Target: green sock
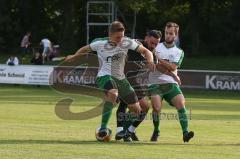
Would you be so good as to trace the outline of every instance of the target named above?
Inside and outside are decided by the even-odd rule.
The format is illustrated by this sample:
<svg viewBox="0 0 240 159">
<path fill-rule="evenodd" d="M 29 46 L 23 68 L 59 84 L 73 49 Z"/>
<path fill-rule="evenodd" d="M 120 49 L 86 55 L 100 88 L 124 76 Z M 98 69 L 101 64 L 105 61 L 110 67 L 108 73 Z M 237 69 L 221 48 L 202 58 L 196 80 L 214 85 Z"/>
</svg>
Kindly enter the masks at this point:
<svg viewBox="0 0 240 159">
<path fill-rule="evenodd" d="M 152 114 L 152 118 L 154 127 L 154 131 L 159 132 L 160 131 L 159 126 L 160 128 L 160 121 L 159 114 L 154 112 Z"/>
<path fill-rule="evenodd" d="M 183 108 L 178 110 L 179 121 L 182 129 L 183 134 L 184 132 L 188 132 L 188 120 L 186 108 L 185 107 Z"/>
<path fill-rule="evenodd" d="M 102 115 L 101 128 L 102 129 L 107 128 L 107 125 L 110 119 L 112 112 L 113 106 L 112 102 L 106 101 L 104 104 Z"/>
</svg>

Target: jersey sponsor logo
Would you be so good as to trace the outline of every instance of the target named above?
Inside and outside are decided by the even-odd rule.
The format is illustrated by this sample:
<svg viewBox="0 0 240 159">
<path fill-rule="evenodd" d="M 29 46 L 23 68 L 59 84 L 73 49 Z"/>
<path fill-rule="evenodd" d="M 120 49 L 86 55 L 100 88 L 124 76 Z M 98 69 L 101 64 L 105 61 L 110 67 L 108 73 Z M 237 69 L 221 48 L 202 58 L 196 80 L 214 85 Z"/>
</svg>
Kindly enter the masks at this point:
<svg viewBox="0 0 240 159">
<path fill-rule="evenodd" d="M 121 59 L 120 55 L 116 54 L 118 55 L 110 56 L 109 55 L 106 59 L 106 63 L 107 62 L 110 63 L 108 62 L 120 61 L 120 57 Z"/>
<path fill-rule="evenodd" d="M 205 86 L 207 89 L 222 90 L 240 90 L 240 80 L 239 76 L 222 75 L 206 75 L 206 81 Z"/>
</svg>

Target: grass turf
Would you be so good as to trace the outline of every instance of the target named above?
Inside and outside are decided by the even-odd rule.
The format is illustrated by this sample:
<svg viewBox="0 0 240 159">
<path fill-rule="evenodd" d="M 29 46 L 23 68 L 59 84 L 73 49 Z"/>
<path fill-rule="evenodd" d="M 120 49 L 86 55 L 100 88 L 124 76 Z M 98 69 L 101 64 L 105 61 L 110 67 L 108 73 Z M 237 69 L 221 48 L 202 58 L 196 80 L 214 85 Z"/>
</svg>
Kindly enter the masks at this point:
<svg viewBox="0 0 240 159">
<path fill-rule="evenodd" d="M 74 102 L 71 108 L 72 112 L 78 112 L 88 110 L 98 104 L 102 100 L 92 97 L 62 94 L 47 87 L 21 86 L 17 86 L 1 85 L 0 92 L 0 159 L 30 159 L 35 158 L 48 159 L 57 158 L 61 159 L 78 158 L 84 158 L 88 159 L 95 158 L 114 158 L 118 159 L 125 158 L 163 158 L 194 158 L 198 159 L 203 157 L 207 159 L 214 158 L 239 158 L 240 154 L 239 150 L 240 144 L 240 102 L 238 93 L 209 91 L 185 91 L 186 100 L 188 109 L 192 110 L 190 125 L 190 129 L 195 131 L 196 135 L 193 140 L 186 144 L 183 144 L 181 130 L 178 121 L 165 119 L 161 121 L 161 135 L 158 143 L 153 143 L 149 142 L 152 131 L 152 122 L 148 117 L 138 129 L 137 133 L 142 142 L 131 143 L 117 142 L 113 140 L 108 143 L 104 143 L 96 142 L 94 135 L 95 128 L 99 126 L 100 120 L 99 116 L 90 120 L 78 121 L 62 120 L 55 115 L 54 110 L 55 105 L 58 100 L 67 97 L 73 98 Z M 109 126 L 113 129 L 113 137 L 115 133 L 115 108 Z M 175 109 L 169 106 L 165 103 L 163 110 L 166 113 L 176 113 Z"/>
</svg>

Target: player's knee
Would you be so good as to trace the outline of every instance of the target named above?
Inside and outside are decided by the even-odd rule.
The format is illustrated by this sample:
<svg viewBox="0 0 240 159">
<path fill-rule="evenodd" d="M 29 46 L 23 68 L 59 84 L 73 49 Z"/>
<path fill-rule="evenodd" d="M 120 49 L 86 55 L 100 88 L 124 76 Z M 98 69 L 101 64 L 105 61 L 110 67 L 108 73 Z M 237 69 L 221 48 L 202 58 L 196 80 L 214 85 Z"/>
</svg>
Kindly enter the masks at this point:
<svg viewBox="0 0 240 159">
<path fill-rule="evenodd" d="M 175 107 L 178 109 L 184 108 L 185 106 L 185 100 L 181 100 L 175 103 Z"/>
<path fill-rule="evenodd" d="M 185 106 L 185 100 L 182 100 L 181 103 L 181 105 Z"/>
<path fill-rule="evenodd" d="M 153 112 L 156 113 L 160 113 L 161 111 L 160 107 L 156 106 L 158 107 L 153 107 Z"/>
<path fill-rule="evenodd" d="M 139 115 L 142 110 L 139 104 L 140 103 L 134 103 L 136 104 L 132 104 L 128 105 L 129 110 L 133 113 L 138 115 L 138 113 Z"/>
<path fill-rule="evenodd" d="M 117 89 L 112 89 L 108 91 L 107 90 L 106 97 L 105 95 L 106 100 L 112 102 L 113 104 L 117 104 L 116 103 L 118 97 L 118 93 Z"/>
<path fill-rule="evenodd" d="M 161 111 L 161 106 L 155 103 L 152 103 L 152 106 L 153 112 L 158 113 L 162 112 Z"/>
<path fill-rule="evenodd" d="M 146 99 L 143 99 L 139 100 L 139 102 L 140 106 L 142 110 L 142 112 L 143 112 L 147 113 L 149 109 L 149 105 Z"/>
</svg>

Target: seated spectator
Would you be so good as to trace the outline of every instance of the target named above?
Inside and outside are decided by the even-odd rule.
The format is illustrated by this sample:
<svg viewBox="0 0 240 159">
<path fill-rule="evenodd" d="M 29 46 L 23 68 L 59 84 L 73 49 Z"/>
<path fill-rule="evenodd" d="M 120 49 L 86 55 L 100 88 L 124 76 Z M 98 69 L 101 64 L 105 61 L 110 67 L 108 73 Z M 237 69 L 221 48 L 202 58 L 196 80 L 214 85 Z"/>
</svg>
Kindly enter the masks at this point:
<svg viewBox="0 0 240 159">
<path fill-rule="evenodd" d="M 9 56 L 11 57 L 7 60 L 6 64 L 9 65 L 14 66 L 15 65 L 19 65 L 19 61 L 17 57 L 15 56 Z"/>
<path fill-rule="evenodd" d="M 43 59 L 40 53 L 38 52 L 36 52 L 35 55 L 36 56 L 31 59 L 31 63 L 37 65 L 42 65 L 43 63 Z"/>
</svg>

